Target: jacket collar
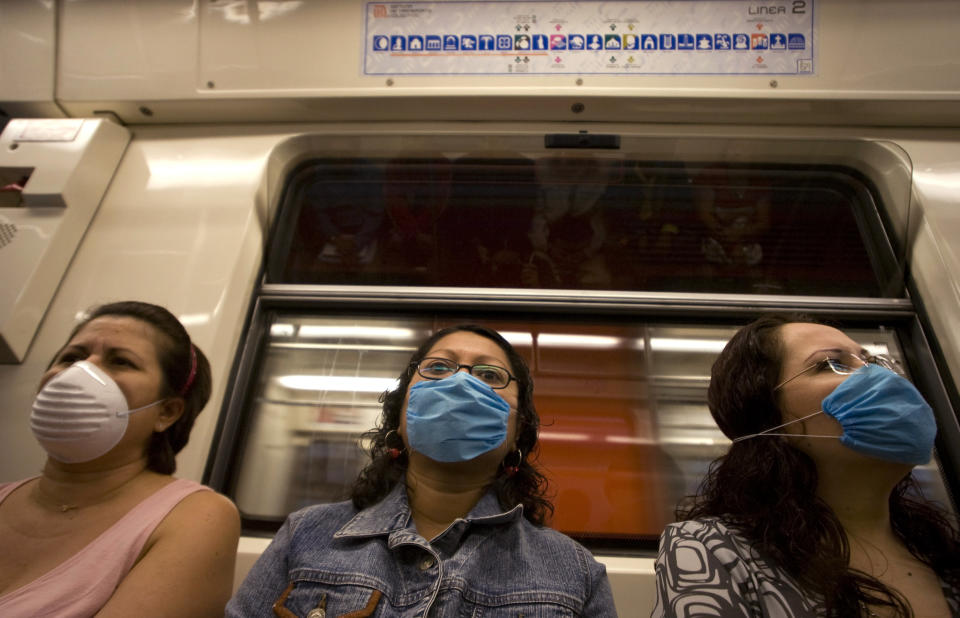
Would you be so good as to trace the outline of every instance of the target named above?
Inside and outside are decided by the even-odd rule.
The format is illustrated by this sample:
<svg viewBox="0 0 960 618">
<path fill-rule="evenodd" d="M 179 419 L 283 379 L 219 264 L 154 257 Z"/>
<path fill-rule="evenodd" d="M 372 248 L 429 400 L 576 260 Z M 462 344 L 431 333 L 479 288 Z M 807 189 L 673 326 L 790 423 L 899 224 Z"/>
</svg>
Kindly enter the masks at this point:
<svg viewBox="0 0 960 618">
<path fill-rule="evenodd" d="M 382 501 L 361 511 L 335 533 L 335 538 L 347 538 L 368 537 L 389 534 L 394 531 L 407 529 L 413 525 L 406 491 L 405 480 L 401 478 Z M 522 517 L 523 507 L 519 504 L 504 512 L 494 492 L 488 490 L 464 519 L 468 524 L 485 525 L 493 525 L 515 521 Z"/>
</svg>

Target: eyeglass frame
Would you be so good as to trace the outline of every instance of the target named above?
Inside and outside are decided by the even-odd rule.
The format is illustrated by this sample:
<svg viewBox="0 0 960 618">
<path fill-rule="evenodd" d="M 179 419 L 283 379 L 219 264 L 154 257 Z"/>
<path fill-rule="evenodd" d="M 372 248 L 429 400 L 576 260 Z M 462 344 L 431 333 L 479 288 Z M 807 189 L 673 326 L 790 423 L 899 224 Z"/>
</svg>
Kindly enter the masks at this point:
<svg viewBox="0 0 960 618">
<path fill-rule="evenodd" d="M 410 366 L 415 368 L 416 373 L 425 379 L 434 381 L 441 380 L 451 377 L 465 367 L 470 375 L 484 382 L 486 385 L 495 390 L 500 390 L 506 388 L 513 381 L 519 381 L 509 370 L 504 367 L 487 363 L 479 363 L 471 365 L 462 364 L 447 358 L 439 357 L 425 357 L 417 361 L 411 362 Z M 449 376 L 442 377 L 433 377 L 424 375 L 421 371 L 421 366 L 423 362 L 429 360 L 437 360 L 446 362 L 457 367 Z M 473 370 L 477 367 L 488 367 L 504 371 L 508 378 L 506 383 L 501 386 L 494 386 L 474 375 Z"/>
<path fill-rule="evenodd" d="M 900 363 L 896 359 L 884 354 L 880 354 L 868 355 L 864 357 L 850 352 L 841 353 L 846 356 L 855 358 L 861 361 L 864 367 L 870 364 L 874 364 L 902 375 L 902 371 L 898 368 Z M 808 366 L 791 377 L 775 386 L 772 390 L 775 392 L 788 383 L 824 363 L 837 375 L 850 375 L 862 367 L 858 367 L 850 371 L 842 371 L 837 369 L 834 365 L 836 363 L 842 364 L 841 360 L 834 358 L 827 357 Z"/>
</svg>

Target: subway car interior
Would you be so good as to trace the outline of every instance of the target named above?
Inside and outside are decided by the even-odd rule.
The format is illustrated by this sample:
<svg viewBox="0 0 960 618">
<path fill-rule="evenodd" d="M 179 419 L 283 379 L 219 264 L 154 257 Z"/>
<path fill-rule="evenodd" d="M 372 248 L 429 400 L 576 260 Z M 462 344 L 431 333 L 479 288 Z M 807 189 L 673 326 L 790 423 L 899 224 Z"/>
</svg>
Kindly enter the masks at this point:
<svg viewBox="0 0 960 618">
<path fill-rule="evenodd" d="M 550 526 L 578 540 L 606 565 L 620 616 L 647 616 L 654 603 L 654 564 L 660 532 L 729 444 L 705 404 L 711 363 L 738 327 L 765 313 L 804 313 L 840 326 L 867 350 L 895 357 L 933 407 L 939 428 L 934 459 L 915 471 L 926 496 L 955 511 L 960 483 L 960 89 L 960 3 L 938 0 L 768 0 L 374 2 L 261 0 L 60 1 L 0 3 L 0 389 L 7 403 L 0 419 L 0 482 L 38 474 L 45 455 L 32 439 L 27 419 L 40 376 L 85 309 L 132 297 L 169 307 L 211 359 L 215 392 L 178 459 L 178 475 L 207 484 L 234 500 L 242 517 L 237 586 L 289 513 L 310 504 L 343 501 L 368 458 L 363 434 L 378 422 L 381 393 L 391 388 L 419 341 L 443 326 L 475 321 L 500 331 L 530 364 L 542 426 L 538 456 L 555 508 Z"/>
</svg>

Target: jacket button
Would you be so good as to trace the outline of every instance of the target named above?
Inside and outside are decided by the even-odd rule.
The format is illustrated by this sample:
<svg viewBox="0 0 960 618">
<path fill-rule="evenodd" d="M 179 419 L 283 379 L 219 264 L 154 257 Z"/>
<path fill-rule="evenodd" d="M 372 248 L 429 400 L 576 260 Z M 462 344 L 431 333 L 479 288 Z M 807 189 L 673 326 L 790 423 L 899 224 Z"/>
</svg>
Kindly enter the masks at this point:
<svg viewBox="0 0 960 618">
<path fill-rule="evenodd" d="M 425 571 L 431 568 L 435 563 L 435 559 L 431 556 L 426 557 L 420 562 L 419 567 L 421 571 Z"/>
</svg>

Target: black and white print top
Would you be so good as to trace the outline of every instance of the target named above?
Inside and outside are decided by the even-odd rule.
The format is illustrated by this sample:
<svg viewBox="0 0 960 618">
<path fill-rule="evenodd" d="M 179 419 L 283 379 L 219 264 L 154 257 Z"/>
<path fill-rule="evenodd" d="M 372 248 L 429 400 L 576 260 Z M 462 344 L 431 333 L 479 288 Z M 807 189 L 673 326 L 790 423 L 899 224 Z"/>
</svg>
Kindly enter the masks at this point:
<svg viewBox="0 0 960 618">
<path fill-rule="evenodd" d="M 659 553 L 656 564 L 657 602 L 650 618 L 736 617 L 765 618 L 811 618 L 824 615 L 818 600 L 804 593 L 786 571 L 757 553 L 748 540 L 716 518 L 703 518 L 668 525 L 661 537 Z M 944 587 L 944 593 L 953 617 L 960 618 L 960 591 Z"/>
</svg>

